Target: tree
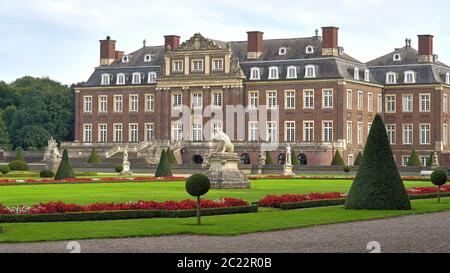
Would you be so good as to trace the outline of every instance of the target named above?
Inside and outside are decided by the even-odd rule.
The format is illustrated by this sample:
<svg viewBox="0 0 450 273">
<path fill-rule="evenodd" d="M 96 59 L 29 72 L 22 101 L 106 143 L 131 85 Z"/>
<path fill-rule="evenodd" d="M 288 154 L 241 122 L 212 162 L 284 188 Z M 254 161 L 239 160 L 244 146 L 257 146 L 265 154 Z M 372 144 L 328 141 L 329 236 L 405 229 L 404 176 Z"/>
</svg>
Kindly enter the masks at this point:
<svg viewBox="0 0 450 273">
<path fill-rule="evenodd" d="M 0 110 L 0 148 L 4 148 L 6 149 L 10 147 L 10 144 L 9 133 L 7 129 L 6 125 L 3 118 L 3 114 Z"/>
<path fill-rule="evenodd" d="M 430 167 L 433 165 L 434 158 L 435 152 L 432 152 L 428 159 L 427 160 L 427 166 Z"/>
<path fill-rule="evenodd" d="M 174 152 L 170 149 L 170 146 L 167 150 L 167 154 L 169 162 L 169 164 L 173 164 L 174 165 L 178 163 L 175 156 Z"/>
<path fill-rule="evenodd" d="M 69 155 L 67 150 L 64 150 L 62 160 L 55 176 L 55 180 L 62 180 L 71 178 L 75 178 L 75 174 L 72 168 L 72 166 L 70 162 Z"/>
<path fill-rule="evenodd" d="M 411 210 L 410 200 L 400 175 L 395 161 L 393 157 L 386 130 L 385 125 L 381 117 L 377 114 L 372 124 L 371 130 L 368 137 L 366 146 L 364 150 L 364 155 L 355 180 L 352 185 L 345 205 L 347 209 L 364 210 Z"/>
<path fill-rule="evenodd" d="M 354 166 L 359 166 L 361 163 L 363 156 L 362 152 L 359 152 L 359 153 L 354 162 Z"/>
<path fill-rule="evenodd" d="M 16 157 L 16 161 L 25 161 L 24 158 L 23 151 L 24 150 L 20 147 L 17 148 Z"/>
<path fill-rule="evenodd" d="M 92 148 L 91 154 L 88 160 L 88 163 L 92 164 L 96 164 L 101 163 L 101 160 L 97 153 L 95 147 L 93 150 Z"/>
<path fill-rule="evenodd" d="M 413 167 L 421 167 L 422 165 L 421 161 L 416 151 L 417 150 L 413 150 L 408 161 L 407 167 L 408 166 Z"/>
<path fill-rule="evenodd" d="M 345 166 L 345 163 L 339 151 L 336 151 L 336 152 L 331 163 L 331 166 Z"/>
<path fill-rule="evenodd" d="M 265 166 L 266 165 L 271 165 L 273 164 L 273 160 L 270 152 L 266 152 Z"/>
<path fill-rule="evenodd" d="M 2 175 L 5 176 L 11 171 L 9 167 L 10 166 L 4 165 L 2 166 L 0 166 L 0 173 L 4 174 Z"/>
<path fill-rule="evenodd" d="M 161 154 L 160 160 L 155 175 L 155 177 L 168 177 L 173 176 L 169 162 L 168 158 L 167 153 L 164 149 Z"/>
<path fill-rule="evenodd" d="M 292 150 L 291 157 L 291 163 L 294 165 L 300 165 L 300 162 L 294 150 Z"/>
<path fill-rule="evenodd" d="M 448 176 L 447 173 L 443 170 L 434 170 L 431 176 L 431 180 L 434 185 L 438 186 L 438 203 L 440 203 L 441 197 L 441 187 L 447 183 Z"/>
<path fill-rule="evenodd" d="M 201 196 L 205 195 L 209 190 L 211 185 L 210 184 L 210 180 L 206 175 L 202 174 L 196 174 L 192 176 L 186 181 L 186 189 L 187 193 L 194 197 L 197 197 L 197 225 L 201 225 Z"/>
</svg>

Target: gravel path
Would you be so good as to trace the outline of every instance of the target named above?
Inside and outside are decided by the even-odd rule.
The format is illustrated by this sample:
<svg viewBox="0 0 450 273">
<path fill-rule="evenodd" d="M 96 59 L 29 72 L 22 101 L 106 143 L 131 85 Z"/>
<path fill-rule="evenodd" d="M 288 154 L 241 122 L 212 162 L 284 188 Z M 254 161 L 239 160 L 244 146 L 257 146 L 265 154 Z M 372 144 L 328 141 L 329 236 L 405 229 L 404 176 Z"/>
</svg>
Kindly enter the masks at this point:
<svg viewBox="0 0 450 273">
<path fill-rule="evenodd" d="M 331 225 L 275 232 L 260 233 L 228 237 L 204 236 L 178 236 L 139 238 L 115 239 L 104 239 L 79 241 L 82 253 L 188 253 L 194 251 L 201 253 L 274 253 L 318 252 L 322 253 L 349 252 L 353 253 L 368 252 L 367 247 L 368 242 L 376 241 L 380 243 L 382 252 L 438 252 L 450 253 L 450 212 L 411 216 L 389 219 Z M 37 252 L 56 253 L 70 252 L 66 250 L 67 242 L 51 242 L 47 243 L 19 244 L 0 244 L 0 253 L 13 253 L 22 252 L 33 253 Z"/>
</svg>

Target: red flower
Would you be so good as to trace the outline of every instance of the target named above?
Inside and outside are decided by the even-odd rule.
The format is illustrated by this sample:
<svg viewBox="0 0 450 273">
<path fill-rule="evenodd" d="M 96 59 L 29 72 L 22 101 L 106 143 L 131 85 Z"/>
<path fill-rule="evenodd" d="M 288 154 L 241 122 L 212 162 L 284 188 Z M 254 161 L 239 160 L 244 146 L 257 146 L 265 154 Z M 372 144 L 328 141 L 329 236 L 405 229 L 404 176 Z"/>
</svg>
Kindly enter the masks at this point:
<svg viewBox="0 0 450 273">
<path fill-rule="evenodd" d="M 280 208 L 282 204 L 287 203 L 293 203 L 309 201 L 317 200 L 332 199 L 340 199 L 348 197 L 343 193 L 339 193 L 313 193 L 305 195 L 298 194 L 296 195 L 289 195 L 289 194 L 278 196 L 273 195 L 269 195 L 264 198 L 258 202 L 259 206 L 263 207 L 267 207 Z"/>
</svg>

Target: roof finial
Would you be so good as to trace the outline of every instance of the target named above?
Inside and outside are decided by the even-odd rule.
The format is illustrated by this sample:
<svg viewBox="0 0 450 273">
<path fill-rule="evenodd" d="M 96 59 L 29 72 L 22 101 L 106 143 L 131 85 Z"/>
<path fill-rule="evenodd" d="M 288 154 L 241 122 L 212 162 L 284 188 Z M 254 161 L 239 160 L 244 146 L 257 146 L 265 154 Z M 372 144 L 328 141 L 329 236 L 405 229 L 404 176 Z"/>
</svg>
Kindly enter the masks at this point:
<svg viewBox="0 0 450 273">
<path fill-rule="evenodd" d="M 319 36 L 319 30 L 317 29 L 316 28 L 315 33 L 316 38 L 320 37 Z"/>
<path fill-rule="evenodd" d="M 146 40 L 144 38 L 143 43 L 143 47 L 146 47 Z"/>
</svg>

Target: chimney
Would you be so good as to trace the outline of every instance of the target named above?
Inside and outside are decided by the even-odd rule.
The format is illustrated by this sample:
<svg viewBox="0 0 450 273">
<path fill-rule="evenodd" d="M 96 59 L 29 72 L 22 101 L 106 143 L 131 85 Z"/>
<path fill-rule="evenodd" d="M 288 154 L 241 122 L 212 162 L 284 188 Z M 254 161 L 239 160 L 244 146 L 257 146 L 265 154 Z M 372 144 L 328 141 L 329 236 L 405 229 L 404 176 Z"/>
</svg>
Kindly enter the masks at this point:
<svg viewBox="0 0 450 273">
<path fill-rule="evenodd" d="M 251 32 L 247 32 L 248 36 L 248 44 L 247 55 L 247 59 L 252 60 L 260 59 L 258 58 L 262 55 L 264 48 L 263 41 L 263 37 L 264 33 L 259 31 L 249 31 Z"/>
<path fill-rule="evenodd" d="M 431 35 L 418 35 L 419 41 L 419 52 L 418 61 L 427 63 L 434 62 L 433 45 L 433 36 Z"/>
<path fill-rule="evenodd" d="M 335 27 L 323 27 L 322 30 L 322 55 L 325 56 L 338 56 L 339 54 L 338 39 L 338 34 L 339 28 Z"/>
<path fill-rule="evenodd" d="M 124 51 L 115 51 L 115 59 L 118 60 L 122 59 L 125 53 Z"/>
<path fill-rule="evenodd" d="M 175 50 L 180 44 L 180 36 L 174 35 L 168 35 L 163 37 L 165 37 L 165 48 L 168 49 L 171 51 Z M 170 49 L 169 48 L 170 46 Z"/>
<path fill-rule="evenodd" d="M 103 66 L 109 65 L 116 60 L 116 53 L 115 48 L 116 42 L 115 40 L 111 40 L 110 36 L 107 36 L 106 40 L 100 40 L 100 65 Z"/>
</svg>

